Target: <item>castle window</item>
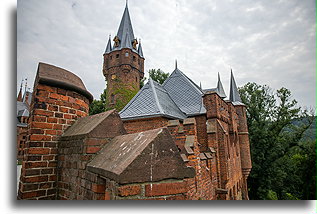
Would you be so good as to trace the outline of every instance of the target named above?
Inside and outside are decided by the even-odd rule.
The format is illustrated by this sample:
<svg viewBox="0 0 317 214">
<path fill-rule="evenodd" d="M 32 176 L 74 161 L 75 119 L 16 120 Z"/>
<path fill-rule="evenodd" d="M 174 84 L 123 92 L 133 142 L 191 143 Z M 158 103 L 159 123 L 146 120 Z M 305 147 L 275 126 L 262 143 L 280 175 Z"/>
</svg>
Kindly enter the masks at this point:
<svg viewBox="0 0 317 214">
<path fill-rule="evenodd" d="M 138 80 L 136 76 L 136 78 L 136 83 Z"/>
<path fill-rule="evenodd" d="M 133 57 L 133 61 L 136 61 L 136 57 L 134 55 Z"/>
<path fill-rule="evenodd" d="M 127 51 L 125 54 L 125 57 L 128 57 L 129 55 L 129 53 Z"/>
<path fill-rule="evenodd" d="M 116 58 L 119 58 L 119 54 L 116 54 Z"/>
<path fill-rule="evenodd" d="M 112 60 L 112 56 L 110 56 L 110 60 Z"/>
</svg>

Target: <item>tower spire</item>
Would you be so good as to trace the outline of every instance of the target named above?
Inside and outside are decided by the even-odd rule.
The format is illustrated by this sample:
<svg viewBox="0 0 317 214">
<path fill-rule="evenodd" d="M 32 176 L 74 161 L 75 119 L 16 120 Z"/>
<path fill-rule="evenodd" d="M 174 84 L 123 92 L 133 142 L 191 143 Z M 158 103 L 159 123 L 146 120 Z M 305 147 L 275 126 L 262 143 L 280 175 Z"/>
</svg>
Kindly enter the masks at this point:
<svg viewBox="0 0 317 214">
<path fill-rule="evenodd" d="M 224 91 L 222 83 L 220 79 L 220 75 L 218 71 L 218 76 L 217 91 L 218 95 L 222 98 L 225 98 L 226 96 L 225 91 Z"/>
<path fill-rule="evenodd" d="M 140 56 L 144 58 L 143 53 L 142 47 L 141 44 L 141 39 L 139 39 L 138 53 Z"/>
<path fill-rule="evenodd" d="M 115 41 L 117 40 L 116 44 L 114 49 L 129 48 L 131 48 L 126 46 L 128 44 L 132 44 L 133 40 L 135 39 L 134 35 L 131 21 L 128 8 L 128 3 L 126 0 L 126 6 L 121 20 L 117 34 L 114 39 Z M 128 41 L 126 41 L 127 39 L 128 37 Z"/>
<path fill-rule="evenodd" d="M 238 90 L 233 74 L 232 69 L 231 68 L 231 72 L 230 89 L 230 95 L 229 100 L 233 103 L 239 104 L 243 104 L 241 100 L 240 96 L 238 92 Z"/>
<path fill-rule="evenodd" d="M 177 58 L 175 61 L 175 70 L 178 69 L 177 62 Z"/>
<path fill-rule="evenodd" d="M 22 102 L 22 89 L 23 79 L 21 82 L 19 93 L 17 98 L 17 102 L 18 101 Z"/>
<path fill-rule="evenodd" d="M 108 53 L 112 51 L 111 40 L 111 35 L 110 33 L 109 37 L 105 52 L 106 53 Z"/>
</svg>

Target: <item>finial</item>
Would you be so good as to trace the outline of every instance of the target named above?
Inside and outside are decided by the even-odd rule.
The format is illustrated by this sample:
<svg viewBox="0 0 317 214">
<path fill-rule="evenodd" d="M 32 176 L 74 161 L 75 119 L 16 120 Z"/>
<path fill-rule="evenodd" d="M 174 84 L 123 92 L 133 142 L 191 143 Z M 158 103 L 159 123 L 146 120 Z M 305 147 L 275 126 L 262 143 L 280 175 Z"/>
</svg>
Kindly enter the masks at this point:
<svg viewBox="0 0 317 214">
<path fill-rule="evenodd" d="M 27 78 L 25 78 L 25 93 L 27 89 Z"/>
<path fill-rule="evenodd" d="M 128 8 L 128 0 L 126 0 L 126 8 Z"/>
<path fill-rule="evenodd" d="M 177 67 L 177 58 L 175 61 L 175 69 L 179 69 Z"/>
</svg>

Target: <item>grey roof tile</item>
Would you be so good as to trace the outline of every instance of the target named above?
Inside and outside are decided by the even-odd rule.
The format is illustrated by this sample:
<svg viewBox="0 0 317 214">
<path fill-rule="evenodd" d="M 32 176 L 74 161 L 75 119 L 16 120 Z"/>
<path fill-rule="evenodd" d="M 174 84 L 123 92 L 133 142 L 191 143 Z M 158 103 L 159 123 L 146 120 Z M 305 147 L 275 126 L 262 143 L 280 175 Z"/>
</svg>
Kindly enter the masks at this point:
<svg viewBox="0 0 317 214">
<path fill-rule="evenodd" d="M 234 105 L 245 105 L 242 102 L 242 101 L 239 94 L 238 90 L 233 74 L 232 70 L 231 69 L 231 73 L 230 88 L 230 95 L 229 99 L 232 103 Z"/>
<path fill-rule="evenodd" d="M 220 79 L 220 75 L 218 72 L 218 76 L 217 91 L 218 95 L 222 98 L 226 98 L 226 95 L 224 90 L 223 87 L 222 83 Z"/>
<path fill-rule="evenodd" d="M 180 109 L 183 112 L 188 116 L 198 114 L 205 113 L 206 111 L 203 105 L 202 99 L 203 91 L 190 79 L 177 68 L 176 68 L 169 77 L 164 83 L 163 86 L 164 88 L 172 99 Z"/>
<path fill-rule="evenodd" d="M 106 48 L 105 53 L 108 53 L 112 51 L 111 39 L 109 35 L 109 37 L 108 42 Z"/>
<path fill-rule="evenodd" d="M 141 45 L 141 41 L 139 41 L 138 52 L 139 55 L 144 58 L 143 53 L 142 46 Z"/>
<path fill-rule="evenodd" d="M 28 112 L 29 106 L 24 102 L 17 101 L 17 117 L 19 113 L 20 112 L 24 112 L 22 111 L 27 110 Z M 20 113 L 21 115 L 23 114 L 21 113 Z"/>
<path fill-rule="evenodd" d="M 158 116 L 163 116 L 171 118 L 183 119 L 187 116 L 182 113 L 173 101 L 169 96 L 165 89 L 158 83 L 150 79 L 146 84 L 124 108 L 120 112 L 120 117 L 123 119 L 130 119 L 151 117 Z"/>
<path fill-rule="evenodd" d="M 126 6 L 121 20 L 120 25 L 118 30 L 117 35 L 120 41 L 120 43 L 119 47 L 114 48 L 114 50 L 124 48 L 132 48 L 126 45 L 128 44 L 132 45 L 132 41 L 135 37 L 134 36 L 132 25 L 130 18 L 128 7 Z"/>
</svg>

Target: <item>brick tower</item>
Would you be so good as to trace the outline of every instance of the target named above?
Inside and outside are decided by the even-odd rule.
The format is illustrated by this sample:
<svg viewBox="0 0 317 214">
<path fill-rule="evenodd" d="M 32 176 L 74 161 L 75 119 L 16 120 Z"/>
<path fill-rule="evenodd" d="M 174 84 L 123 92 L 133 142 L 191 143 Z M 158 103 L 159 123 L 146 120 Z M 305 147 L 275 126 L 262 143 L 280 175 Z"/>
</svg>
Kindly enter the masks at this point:
<svg viewBox="0 0 317 214">
<path fill-rule="evenodd" d="M 107 108 L 115 108 L 120 111 L 140 89 L 140 82 L 144 76 L 144 60 L 141 43 L 137 41 L 134 35 L 129 13 L 127 5 L 126 5 L 120 24 L 117 34 L 113 40 L 113 47 L 110 36 L 106 47 L 105 53 L 103 55 L 104 59 L 103 68 L 103 73 L 107 82 Z"/>
</svg>

